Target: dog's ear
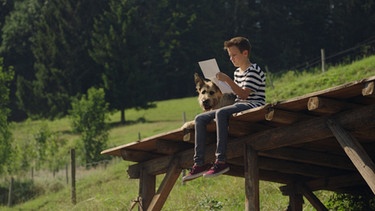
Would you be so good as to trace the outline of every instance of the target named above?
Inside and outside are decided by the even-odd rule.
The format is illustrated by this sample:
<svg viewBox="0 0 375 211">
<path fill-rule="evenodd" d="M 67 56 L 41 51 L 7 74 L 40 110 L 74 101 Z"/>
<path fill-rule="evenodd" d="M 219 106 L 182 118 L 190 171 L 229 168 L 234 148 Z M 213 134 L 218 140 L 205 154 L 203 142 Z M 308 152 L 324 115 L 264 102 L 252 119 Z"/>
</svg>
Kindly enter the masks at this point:
<svg viewBox="0 0 375 211">
<path fill-rule="evenodd" d="M 200 77 L 198 73 L 195 73 L 194 75 L 194 79 L 196 86 L 197 92 L 204 84 L 204 80 Z"/>
</svg>

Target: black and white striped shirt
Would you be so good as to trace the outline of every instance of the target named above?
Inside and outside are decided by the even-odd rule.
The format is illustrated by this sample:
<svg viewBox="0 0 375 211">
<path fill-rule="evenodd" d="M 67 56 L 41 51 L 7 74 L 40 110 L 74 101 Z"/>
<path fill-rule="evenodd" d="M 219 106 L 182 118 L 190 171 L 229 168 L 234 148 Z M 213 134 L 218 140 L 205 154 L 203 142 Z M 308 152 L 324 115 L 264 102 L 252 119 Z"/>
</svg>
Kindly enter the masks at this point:
<svg viewBox="0 0 375 211">
<path fill-rule="evenodd" d="M 234 82 L 239 86 L 242 88 L 247 88 L 251 89 L 251 93 L 250 94 L 247 98 L 246 100 L 240 99 L 237 95 L 236 100 L 236 102 L 248 102 L 252 104 L 254 104 L 254 106 L 261 106 L 265 104 L 265 93 L 266 77 L 264 73 L 261 69 L 257 64 L 252 64 L 248 69 L 244 71 L 240 71 L 240 68 L 237 68 L 234 73 Z"/>
</svg>

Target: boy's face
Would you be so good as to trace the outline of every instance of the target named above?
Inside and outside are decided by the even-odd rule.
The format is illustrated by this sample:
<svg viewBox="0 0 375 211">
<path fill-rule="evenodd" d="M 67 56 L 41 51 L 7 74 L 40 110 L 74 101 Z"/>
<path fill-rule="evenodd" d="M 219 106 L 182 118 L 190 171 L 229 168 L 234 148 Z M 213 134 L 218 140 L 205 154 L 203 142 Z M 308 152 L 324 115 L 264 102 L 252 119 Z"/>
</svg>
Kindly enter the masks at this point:
<svg viewBox="0 0 375 211">
<path fill-rule="evenodd" d="M 235 67 L 241 67 L 242 65 L 247 63 L 248 59 L 248 52 L 249 51 L 245 50 L 241 53 L 237 46 L 230 46 L 232 47 L 228 47 L 227 50 L 229 57 L 231 61 Z"/>
</svg>

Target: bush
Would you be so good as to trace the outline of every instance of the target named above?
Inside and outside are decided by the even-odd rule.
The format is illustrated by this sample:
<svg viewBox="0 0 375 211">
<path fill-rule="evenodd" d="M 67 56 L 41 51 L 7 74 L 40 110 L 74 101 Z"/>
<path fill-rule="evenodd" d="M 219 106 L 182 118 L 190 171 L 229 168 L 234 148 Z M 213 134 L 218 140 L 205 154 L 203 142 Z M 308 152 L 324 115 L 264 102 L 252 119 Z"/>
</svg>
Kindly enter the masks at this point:
<svg viewBox="0 0 375 211">
<path fill-rule="evenodd" d="M 72 123 L 73 131 L 81 133 L 81 139 L 83 143 L 83 152 L 84 150 L 86 164 L 91 163 L 95 163 L 106 158 L 100 155 L 100 152 L 105 149 L 108 139 L 108 126 L 105 122 L 108 118 L 108 103 L 105 102 L 105 95 L 103 89 L 89 88 L 87 96 L 83 95 L 81 99 L 77 99 L 73 101 L 72 105 L 72 109 L 70 113 L 72 119 Z"/>
<path fill-rule="evenodd" d="M 337 210 L 358 211 L 375 211 L 375 197 L 372 195 L 371 197 L 367 197 L 360 195 L 340 194 L 335 194 L 329 199 L 328 204 L 329 211 L 330 210 Z"/>
</svg>

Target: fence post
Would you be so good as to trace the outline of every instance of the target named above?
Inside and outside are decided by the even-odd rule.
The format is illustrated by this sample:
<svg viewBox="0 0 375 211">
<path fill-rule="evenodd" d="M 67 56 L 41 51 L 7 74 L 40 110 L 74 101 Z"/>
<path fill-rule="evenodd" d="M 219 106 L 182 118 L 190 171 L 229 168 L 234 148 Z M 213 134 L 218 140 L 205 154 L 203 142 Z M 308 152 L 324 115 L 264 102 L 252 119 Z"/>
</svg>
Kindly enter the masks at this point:
<svg viewBox="0 0 375 211">
<path fill-rule="evenodd" d="M 15 178 L 11 177 L 9 189 L 8 198 L 8 207 L 11 207 L 12 205 L 12 199 L 13 191 L 14 179 Z"/>
<path fill-rule="evenodd" d="M 67 162 L 65 167 L 66 173 L 66 180 L 67 186 L 69 183 L 69 177 L 68 168 L 69 166 Z"/>
<path fill-rule="evenodd" d="M 324 74 L 325 70 L 325 50 L 323 49 L 321 49 L 321 61 L 322 71 Z"/>
<path fill-rule="evenodd" d="M 183 123 L 186 123 L 186 112 L 183 112 Z M 182 176 L 183 178 L 186 174 L 186 169 L 183 169 L 182 172 Z M 185 182 L 182 182 L 182 185 L 185 185 Z"/>
<path fill-rule="evenodd" d="M 76 172 L 75 159 L 75 149 L 71 149 L 71 170 L 72 190 L 72 194 L 71 199 L 73 204 L 75 205 L 76 203 L 76 181 L 75 176 Z"/>
</svg>

